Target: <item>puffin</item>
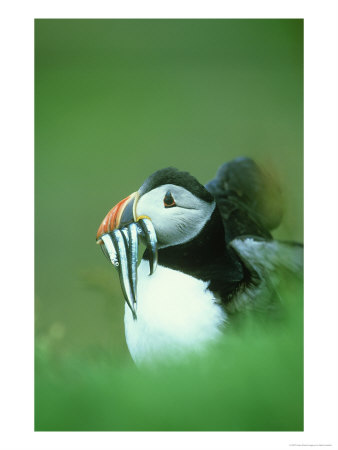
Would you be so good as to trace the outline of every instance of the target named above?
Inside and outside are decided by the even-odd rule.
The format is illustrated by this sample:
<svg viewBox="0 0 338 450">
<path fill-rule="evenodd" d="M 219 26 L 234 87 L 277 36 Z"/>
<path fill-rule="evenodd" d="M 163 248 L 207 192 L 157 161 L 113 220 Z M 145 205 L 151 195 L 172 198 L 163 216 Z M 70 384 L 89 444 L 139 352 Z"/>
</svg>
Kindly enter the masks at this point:
<svg viewBox="0 0 338 450">
<path fill-rule="evenodd" d="M 283 198 L 278 184 L 270 174 L 258 166 L 251 158 L 242 157 L 223 164 L 218 170 L 215 178 L 204 186 L 190 173 L 171 167 L 161 169 L 150 175 L 138 190 L 121 201 L 107 213 L 98 230 L 96 240 L 110 262 L 117 270 L 125 303 L 124 319 L 126 342 L 132 358 L 137 365 L 181 359 L 190 354 L 201 353 L 223 336 L 236 315 L 250 311 L 271 311 L 279 304 L 278 285 L 281 272 L 286 272 L 293 276 L 301 277 L 303 268 L 303 246 L 299 243 L 274 240 L 271 233 L 281 222 L 283 214 Z M 141 246 L 144 250 L 143 257 L 139 258 Z"/>
</svg>

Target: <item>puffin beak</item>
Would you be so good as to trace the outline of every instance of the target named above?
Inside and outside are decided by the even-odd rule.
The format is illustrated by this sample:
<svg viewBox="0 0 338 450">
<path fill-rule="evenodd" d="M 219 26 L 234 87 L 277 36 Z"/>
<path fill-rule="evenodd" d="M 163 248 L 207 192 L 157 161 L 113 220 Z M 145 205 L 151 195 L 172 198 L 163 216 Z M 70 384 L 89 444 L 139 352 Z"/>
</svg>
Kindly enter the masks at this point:
<svg viewBox="0 0 338 450">
<path fill-rule="evenodd" d="M 136 314 L 137 296 L 137 274 L 138 252 L 138 241 L 139 237 L 145 241 L 150 255 L 150 275 L 155 271 L 157 264 L 157 240 L 155 231 L 152 223 L 149 217 L 145 216 L 136 217 L 136 207 L 139 197 L 139 193 L 135 192 L 121 201 L 110 210 L 99 227 L 96 238 L 96 242 L 100 245 L 104 253 L 117 269 L 119 273 L 121 287 L 126 301 L 133 314 L 134 319 L 138 318 Z"/>
</svg>

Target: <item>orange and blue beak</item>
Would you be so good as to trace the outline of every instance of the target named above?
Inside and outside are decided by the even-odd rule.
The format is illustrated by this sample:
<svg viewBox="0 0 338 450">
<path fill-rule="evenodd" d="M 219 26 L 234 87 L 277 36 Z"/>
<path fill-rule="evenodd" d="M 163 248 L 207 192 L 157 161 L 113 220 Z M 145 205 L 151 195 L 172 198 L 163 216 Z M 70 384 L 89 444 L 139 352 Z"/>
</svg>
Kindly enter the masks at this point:
<svg viewBox="0 0 338 450">
<path fill-rule="evenodd" d="M 136 211 L 135 211 L 138 197 L 139 195 L 136 191 L 121 201 L 111 209 L 105 217 L 100 226 L 97 233 L 96 239 L 97 243 L 101 244 L 101 239 L 103 234 L 109 233 L 116 229 L 121 228 L 126 225 L 134 221 L 136 222 Z"/>
<path fill-rule="evenodd" d="M 147 246 L 150 257 L 149 261 L 150 267 L 150 275 L 155 271 L 157 264 L 157 242 L 156 233 L 149 217 L 136 215 L 136 208 L 139 197 L 139 193 L 135 192 L 121 201 L 110 210 L 102 222 L 97 232 L 96 241 L 101 247 L 104 253 L 119 272 L 121 287 L 126 301 L 133 314 L 134 319 L 138 318 L 136 314 L 137 296 L 137 274 L 138 252 L 138 241 L 140 237 Z"/>
</svg>

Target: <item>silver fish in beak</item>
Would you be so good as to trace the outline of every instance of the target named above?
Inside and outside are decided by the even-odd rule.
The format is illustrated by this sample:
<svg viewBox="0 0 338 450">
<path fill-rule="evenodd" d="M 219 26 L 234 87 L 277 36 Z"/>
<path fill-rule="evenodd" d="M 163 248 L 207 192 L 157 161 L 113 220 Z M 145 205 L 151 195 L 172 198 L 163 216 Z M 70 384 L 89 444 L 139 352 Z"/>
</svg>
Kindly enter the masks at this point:
<svg viewBox="0 0 338 450">
<path fill-rule="evenodd" d="M 138 245 L 139 239 L 143 240 L 147 247 L 149 254 L 150 275 L 156 270 L 157 264 L 157 240 L 156 233 L 150 218 L 146 216 L 137 217 L 136 212 L 136 205 L 139 197 L 139 193 L 135 192 L 120 202 L 110 210 L 99 227 L 96 238 L 96 242 L 100 245 L 104 253 L 118 271 L 119 272 L 120 282 L 124 297 L 135 319 L 137 318 L 137 279 Z"/>
</svg>

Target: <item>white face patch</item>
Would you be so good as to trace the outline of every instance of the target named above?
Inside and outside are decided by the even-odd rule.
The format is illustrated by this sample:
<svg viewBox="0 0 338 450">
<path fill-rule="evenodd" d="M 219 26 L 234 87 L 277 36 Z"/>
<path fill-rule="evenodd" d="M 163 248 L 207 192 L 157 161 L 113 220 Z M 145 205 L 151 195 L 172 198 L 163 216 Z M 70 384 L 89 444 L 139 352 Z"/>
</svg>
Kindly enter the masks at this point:
<svg viewBox="0 0 338 450">
<path fill-rule="evenodd" d="M 136 213 L 138 217 L 144 215 L 150 217 L 156 231 L 158 242 L 160 248 L 181 244 L 192 240 L 202 229 L 211 216 L 215 208 L 215 202 L 209 203 L 197 197 L 183 187 L 170 184 L 166 184 L 158 187 L 140 197 L 136 209 Z M 164 207 L 164 197 L 169 190 L 174 199 L 176 206 L 168 208 Z"/>
</svg>

